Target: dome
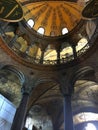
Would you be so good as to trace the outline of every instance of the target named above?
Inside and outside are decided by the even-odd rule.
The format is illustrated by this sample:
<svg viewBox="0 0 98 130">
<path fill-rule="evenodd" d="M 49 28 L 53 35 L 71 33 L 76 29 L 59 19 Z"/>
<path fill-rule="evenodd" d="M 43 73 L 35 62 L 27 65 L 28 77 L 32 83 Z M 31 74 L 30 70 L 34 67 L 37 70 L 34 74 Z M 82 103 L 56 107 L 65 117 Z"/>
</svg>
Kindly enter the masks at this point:
<svg viewBox="0 0 98 130">
<path fill-rule="evenodd" d="M 98 43 L 98 18 L 89 18 L 84 19 L 82 15 L 83 9 L 85 12 L 85 7 L 88 7 L 88 0 L 52 0 L 54 1 L 46 0 L 41 1 L 37 0 L 18 0 L 23 10 L 23 18 L 18 21 L 12 21 L 8 20 L 0 19 L 0 58 L 1 62 L 0 67 L 0 93 L 14 104 L 18 108 L 15 115 L 16 119 L 14 128 L 12 125 L 11 130 L 19 130 L 23 128 L 31 130 L 35 128 L 39 129 L 48 130 L 62 130 L 64 129 L 69 130 L 73 130 L 73 128 L 67 128 L 74 125 L 76 130 L 89 130 L 87 129 L 95 130 L 98 126 L 98 71 Z M 5 103 L 1 101 L 1 107 L 3 108 L 3 105 L 11 111 L 5 104 Z M 14 0 L 7 0 L 12 3 Z M 26 126 L 21 126 L 26 122 Z M 5 1 L 1 0 L 0 4 Z M 19 112 L 19 116 L 17 116 L 17 112 Z M 3 12 L 1 8 L 0 13 Z M 7 113 L 7 109 L 4 109 Z M 73 122 L 71 121 L 73 116 Z M 3 120 L 0 118 L 1 122 Z"/>
<path fill-rule="evenodd" d="M 1 37 L 2 37 L 1 42 L 3 49 L 8 53 L 16 60 L 21 63 L 27 65 L 25 66 L 33 67 L 37 65 L 46 65 L 44 66 L 53 65 L 51 66 L 60 65 L 64 65 L 69 62 L 71 63 L 71 61 L 75 60 L 83 55 L 90 48 L 92 44 L 90 43 L 93 35 L 95 32 L 97 24 L 96 19 L 92 20 L 92 19 L 88 20 L 83 19 L 82 14 L 82 12 L 88 1 L 80 0 L 76 1 L 68 0 L 64 1 L 58 0 L 52 1 L 48 0 L 44 1 L 45 0 L 39 1 L 25 0 L 21 0 L 19 1 L 18 1 L 23 11 L 23 19 L 18 22 L 16 21 L 12 22 L 9 20 L 5 23 L 2 19 L 0 22 L 2 32 Z"/>
<path fill-rule="evenodd" d="M 76 2 L 64 1 L 51 1 L 47 0 L 49 1 L 45 1 L 29 2 L 22 2 L 23 6 L 24 13 L 24 17 L 27 23 L 30 27 L 38 32 L 39 29 L 42 28 L 43 28 L 44 32 L 39 31 L 39 33 L 49 36 L 57 36 L 62 35 L 62 30 L 65 28 L 67 28 L 69 32 L 70 31 L 77 25 L 81 18 L 81 12 L 83 8 L 84 7 L 80 5 Z M 27 22 L 31 20 L 31 23 L 29 23 Z M 32 27 L 32 22 L 34 22 L 33 26 Z"/>
</svg>

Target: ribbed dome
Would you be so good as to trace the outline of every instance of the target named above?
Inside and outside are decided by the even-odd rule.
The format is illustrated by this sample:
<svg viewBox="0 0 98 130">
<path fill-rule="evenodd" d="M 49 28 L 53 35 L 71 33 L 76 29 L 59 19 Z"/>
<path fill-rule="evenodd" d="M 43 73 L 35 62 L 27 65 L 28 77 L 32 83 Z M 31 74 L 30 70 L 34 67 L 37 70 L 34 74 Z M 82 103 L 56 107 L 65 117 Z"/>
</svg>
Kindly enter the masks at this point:
<svg viewBox="0 0 98 130">
<path fill-rule="evenodd" d="M 22 2 L 23 6 L 24 14 L 24 16 L 27 22 L 30 24 L 29 20 L 33 20 L 31 22 L 32 25 L 30 25 L 33 29 L 39 32 L 38 30 L 42 29 L 43 30 L 43 34 L 49 36 L 58 36 L 68 32 L 61 32 L 65 29 L 68 29 L 68 31 L 71 31 L 77 24 L 80 21 L 81 17 L 81 12 L 83 8 L 82 4 L 81 7 L 78 3 L 74 2 L 60 1 L 51 1 L 47 0 L 49 1 L 32 2 Z M 33 21 L 33 25 L 32 23 Z"/>
</svg>

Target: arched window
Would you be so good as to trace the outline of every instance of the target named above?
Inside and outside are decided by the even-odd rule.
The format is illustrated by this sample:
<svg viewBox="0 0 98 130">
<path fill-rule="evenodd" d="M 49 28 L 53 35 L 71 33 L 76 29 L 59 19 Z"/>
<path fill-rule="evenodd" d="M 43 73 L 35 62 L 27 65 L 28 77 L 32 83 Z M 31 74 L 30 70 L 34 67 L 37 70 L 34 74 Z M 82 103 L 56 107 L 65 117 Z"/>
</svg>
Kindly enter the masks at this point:
<svg viewBox="0 0 98 130">
<path fill-rule="evenodd" d="M 84 37 L 82 38 L 81 38 L 77 44 L 76 49 L 76 51 L 78 51 L 82 49 L 88 42 L 88 40 Z"/>
<path fill-rule="evenodd" d="M 69 46 L 69 47 L 64 48 L 61 52 L 60 54 L 61 58 L 62 60 L 62 58 L 66 58 L 68 61 L 68 57 L 69 57 L 74 54 L 73 53 L 72 47 Z"/>
<path fill-rule="evenodd" d="M 34 21 L 31 19 L 30 18 L 27 22 L 28 25 L 32 28 L 34 25 Z"/>
<path fill-rule="evenodd" d="M 44 56 L 44 60 L 52 60 L 50 61 L 54 60 L 57 60 L 57 53 L 55 49 L 49 49 L 45 52 Z"/>
<path fill-rule="evenodd" d="M 68 33 L 68 29 L 67 28 L 63 28 L 62 31 L 63 36 L 64 34 Z"/>
<path fill-rule="evenodd" d="M 44 28 L 40 27 L 37 31 L 38 33 L 43 34 L 44 34 L 45 30 Z"/>
</svg>

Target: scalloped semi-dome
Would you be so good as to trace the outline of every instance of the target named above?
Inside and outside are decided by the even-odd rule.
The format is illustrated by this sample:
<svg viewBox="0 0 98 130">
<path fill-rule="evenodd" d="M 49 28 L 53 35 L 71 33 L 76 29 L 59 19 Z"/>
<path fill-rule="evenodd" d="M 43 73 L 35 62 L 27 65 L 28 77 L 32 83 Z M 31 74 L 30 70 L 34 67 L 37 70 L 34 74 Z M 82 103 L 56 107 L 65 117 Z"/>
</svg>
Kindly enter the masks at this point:
<svg viewBox="0 0 98 130">
<path fill-rule="evenodd" d="M 24 12 L 24 16 L 27 23 L 32 28 L 42 34 L 49 36 L 58 36 L 67 33 L 69 31 L 70 31 L 77 25 L 81 18 L 81 12 L 83 8 L 83 6 L 76 2 L 64 1 L 49 1 L 50 0 L 46 1 L 30 2 L 26 1 L 22 2 Z M 66 33 L 66 31 L 62 33 L 62 31 L 65 27 L 68 31 Z M 43 30 L 45 31 L 41 32 L 43 28 Z M 37 30 L 41 29 L 40 30 L 40 31 Z"/>
</svg>

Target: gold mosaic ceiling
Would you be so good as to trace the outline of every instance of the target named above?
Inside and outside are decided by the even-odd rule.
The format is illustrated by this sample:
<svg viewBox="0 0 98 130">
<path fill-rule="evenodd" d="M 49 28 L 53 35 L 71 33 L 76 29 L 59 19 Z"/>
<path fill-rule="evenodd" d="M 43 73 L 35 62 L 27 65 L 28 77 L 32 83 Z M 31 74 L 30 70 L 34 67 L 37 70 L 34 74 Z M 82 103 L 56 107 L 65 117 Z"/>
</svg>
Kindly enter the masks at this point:
<svg viewBox="0 0 98 130">
<path fill-rule="evenodd" d="M 38 31 L 39 28 L 43 28 L 44 30 L 44 35 L 51 36 L 55 36 L 62 35 L 62 29 L 65 28 L 67 28 L 69 32 L 70 31 L 77 25 L 81 18 L 81 12 L 83 9 L 84 5 L 83 3 L 85 3 L 84 0 L 83 0 L 82 5 L 79 1 L 81 0 L 77 1 L 79 2 L 62 1 L 45 1 L 33 2 L 26 0 L 25 1 L 21 0 L 20 0 L 23 6 L 25 20 L 27 21 L 31 19 L 34 21 L 34 25 L 31 27 L 35 30 Z"/>
</svg>

